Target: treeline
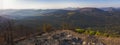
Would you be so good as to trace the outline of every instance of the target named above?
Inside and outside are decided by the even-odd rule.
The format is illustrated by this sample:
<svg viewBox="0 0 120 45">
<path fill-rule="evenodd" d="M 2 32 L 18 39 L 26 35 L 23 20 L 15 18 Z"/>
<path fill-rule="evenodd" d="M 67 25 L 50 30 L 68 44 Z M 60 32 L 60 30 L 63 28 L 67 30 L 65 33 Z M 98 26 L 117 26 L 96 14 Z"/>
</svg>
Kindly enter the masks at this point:
<svg viewBox="0 0 120 45">
<path fill-rule="evenodd" d="M 81 29 L 83 28 L 78 28 L 74 30 L 76 31 L 74 32 L 77 32 L 81 34 L 85 34 L 98 36 L 99 36 L 112 37 L 120 37 L 120 35 L 115 32 L 110 33 L 110 31 L 105 31 L 95 30 L 91 28 Z"/>
</svg>

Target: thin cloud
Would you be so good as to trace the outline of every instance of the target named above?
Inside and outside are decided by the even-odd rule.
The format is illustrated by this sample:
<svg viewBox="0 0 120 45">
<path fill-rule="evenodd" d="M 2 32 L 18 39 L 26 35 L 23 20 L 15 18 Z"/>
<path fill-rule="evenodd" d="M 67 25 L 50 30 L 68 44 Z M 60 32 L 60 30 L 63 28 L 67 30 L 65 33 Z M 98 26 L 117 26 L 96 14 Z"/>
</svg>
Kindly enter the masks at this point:
<svg viewBox="0 0 120 45">
<path fill-rule="evenodd" d="M 60 0 L 59 1 L 52 0 L 51 2 L 50 0 L 48 1 L 48 0 L 25 0 L 23 1 L 23 0 L 0 0 L 0 3 L 2 3 L 2 4 L 0 4 L 1 7 L 0 7 L 0 9 L 48 9 L 48 8 L 51 9 L 51 8 L 54 8 L 57 9 L 57 8 L 66 8 L 66 7 L 119 7 L 120 1 L 115 0 L 115 2 L 113 1 L 112 0 L 110 1 L 110 0 L 109 1 L 107 0 L 107 2 L 101 1 L 99 0 L 99 1 L 96 0 L 96 1 L 95 0 L 87 0 L 85 1 L 85 0 L 80 1 L 80 0 L 75 0 L 75 1 L 69 0 L 69 1 L 63 1 L 63 0 L 60 1 Z M 4 1 L 2 2 L 2 1 Z M 49 1 L 50 1 L 50 2 Z M 100 1 L 100 2 L 99 1 Z M 112 1 L 112 2 L 111 1 Z M 94 3 L 93 3 L 94 2 Z"/>
</svg>

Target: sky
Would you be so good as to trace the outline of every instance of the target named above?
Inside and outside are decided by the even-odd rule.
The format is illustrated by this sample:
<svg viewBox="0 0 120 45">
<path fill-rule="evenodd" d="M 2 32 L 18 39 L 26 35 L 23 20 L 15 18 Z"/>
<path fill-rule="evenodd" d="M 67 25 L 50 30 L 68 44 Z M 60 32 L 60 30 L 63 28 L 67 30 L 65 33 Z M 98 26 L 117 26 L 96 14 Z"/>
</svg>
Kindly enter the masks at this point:
<svg viewBox="0 0 120 45">
<path fill-rule="evenodd" d="M 88 7 L 120 7 L 120 0 L 0 0 L 0 9 L 57 9 L 61 8 L 74 7 L 81 7 L 79 8 Z"/>
</svg>

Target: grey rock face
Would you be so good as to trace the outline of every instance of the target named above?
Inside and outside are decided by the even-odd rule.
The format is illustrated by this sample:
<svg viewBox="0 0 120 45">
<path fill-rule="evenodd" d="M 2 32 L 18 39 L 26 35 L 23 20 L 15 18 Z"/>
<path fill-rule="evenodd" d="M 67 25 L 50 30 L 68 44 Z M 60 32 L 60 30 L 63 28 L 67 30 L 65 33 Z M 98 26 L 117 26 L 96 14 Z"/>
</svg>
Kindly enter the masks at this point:
<svg viewBox="0 0 120 45">
<path fill-rule="evenodd" d="M 64 32 L 54 35 L 50 36 L 51 37 L 44 38 L 40 37 L 35 40 L 35 45 L 82 45 L 82 40 L 81 39 L 77 37 L 73 37 L 73 36 Z"/>
<path fill-rule="evenodd" d="M 72 31 L 68 30 L 63 30 L 61 31 L 56 31 L 53 33 L 54 32 L 44 34 L 39 36 L 34 37 L 33 39 L 34 41 L 33 40 L 34 45 L 104 45 L 102 42 L 93 36 L 82 36 Z M 84 38 L 83 39 L 83 37 L 84 37 Z"/>
</svg>

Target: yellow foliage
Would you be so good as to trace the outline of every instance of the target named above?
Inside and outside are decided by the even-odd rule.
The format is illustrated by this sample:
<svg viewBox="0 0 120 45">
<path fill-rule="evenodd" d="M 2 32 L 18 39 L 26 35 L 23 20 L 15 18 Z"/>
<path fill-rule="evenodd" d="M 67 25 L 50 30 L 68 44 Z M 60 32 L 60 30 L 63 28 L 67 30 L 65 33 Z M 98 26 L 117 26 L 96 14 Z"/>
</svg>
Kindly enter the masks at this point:
<svg viewBox="0 0 120 45">
<path fill-rule="evenodd" d="M 72 15 L 76 13 L 74 12 L 68 12 L 68 15 Z"/>
</svg>

